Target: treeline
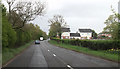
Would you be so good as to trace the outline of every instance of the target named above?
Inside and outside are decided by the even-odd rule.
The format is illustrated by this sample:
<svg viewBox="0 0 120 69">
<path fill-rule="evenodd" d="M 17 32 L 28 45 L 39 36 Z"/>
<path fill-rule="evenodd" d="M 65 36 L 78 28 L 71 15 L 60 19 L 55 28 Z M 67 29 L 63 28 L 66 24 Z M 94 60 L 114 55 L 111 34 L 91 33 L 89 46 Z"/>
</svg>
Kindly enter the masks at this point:
<svg viewBox="0 0 120 69">
<path fill-rule="evenodd" d="M 46 33 L 42 31 L 38 25 L 35 25 L 31 23 L 26 23 L 25 22 L 24 27 L 18 29 L 14 29 L 12 25 L 11 21 L 9 21 L 8 16 L 9 13 L 6 12 L 6 7 L 5 9 L 4 5 L 2 5 L 2 46 L 3 50 L 5 48 L 13 48 L 18 47 L 26 43 L 27 42 L 28 42 L 32 40 L 39 39 L 42 35 L 46 40 L 47 36 Z"/>
</svg>

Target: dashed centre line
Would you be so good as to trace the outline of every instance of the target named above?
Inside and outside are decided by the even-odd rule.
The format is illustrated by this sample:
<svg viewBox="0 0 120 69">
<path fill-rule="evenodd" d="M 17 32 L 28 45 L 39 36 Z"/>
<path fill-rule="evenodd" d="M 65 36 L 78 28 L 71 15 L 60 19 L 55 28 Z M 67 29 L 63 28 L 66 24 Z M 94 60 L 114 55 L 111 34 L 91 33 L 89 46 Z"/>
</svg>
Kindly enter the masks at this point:
<svg viewBox="0 0 120 69">
<path fill-rule="evenodd" d="M 54 53 L 53 56 L 56 56 Z M 49 52 L 51 51 L 49 50 L 48 50 Z"/>
<path fill-rule="evenodd" d="M 75 68 L 72 68 L 69 64 L 68 66 L 65 62 L 64 64 L 66 64 L 68 68 L 73 69 Z M 56 54 L 53 54 L 54 57 L 56 57 Z M 51 51 L 49 50 L 48 50 L 49 52 Z M 59 58 L 59 60 L 60 60 L 60 59 Z"/>
<path fill-rule="evenodd" d="M 70 65 L 67 65 L 68 68 L 73 69 Z"/>
<path fill-rule="evenodd" d="M 56 56 L 54 53 L 53 56 Z"/>
</svg>

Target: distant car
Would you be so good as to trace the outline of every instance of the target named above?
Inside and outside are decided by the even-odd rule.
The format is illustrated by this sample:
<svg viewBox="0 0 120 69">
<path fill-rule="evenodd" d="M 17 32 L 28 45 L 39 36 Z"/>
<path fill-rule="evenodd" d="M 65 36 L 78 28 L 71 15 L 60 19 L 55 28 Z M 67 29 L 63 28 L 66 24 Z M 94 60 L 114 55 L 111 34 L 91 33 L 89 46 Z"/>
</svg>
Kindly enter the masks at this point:
<svg viewBox="0 0 120 69">
<path fill-rule="evenodd" d="M 40 44 L 40 41 L 39 40 L 35 40 L 35 44 Z"/>
</svg>

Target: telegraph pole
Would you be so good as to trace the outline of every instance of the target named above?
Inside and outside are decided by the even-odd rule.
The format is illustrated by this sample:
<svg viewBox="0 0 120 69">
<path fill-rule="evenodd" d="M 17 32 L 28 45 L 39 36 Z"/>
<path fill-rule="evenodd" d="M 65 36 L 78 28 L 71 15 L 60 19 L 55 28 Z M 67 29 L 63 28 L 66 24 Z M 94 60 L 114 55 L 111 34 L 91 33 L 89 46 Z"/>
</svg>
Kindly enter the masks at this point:
<svg viewBox="0 0 120 69">
<path fill-rule="evenodd" d="M 119 22 L 118 27 L 118 39 L 120 39 L 120 0 L 119 0 L 118 5 L 118 24 Z"/>
<path fill-rule="evenodd" d="M 118 5 L 118 12 L 120 15 L 120 0 L 119 0 Z M 119 21 L 120 23 L 120 18 Z"/>
</svg>

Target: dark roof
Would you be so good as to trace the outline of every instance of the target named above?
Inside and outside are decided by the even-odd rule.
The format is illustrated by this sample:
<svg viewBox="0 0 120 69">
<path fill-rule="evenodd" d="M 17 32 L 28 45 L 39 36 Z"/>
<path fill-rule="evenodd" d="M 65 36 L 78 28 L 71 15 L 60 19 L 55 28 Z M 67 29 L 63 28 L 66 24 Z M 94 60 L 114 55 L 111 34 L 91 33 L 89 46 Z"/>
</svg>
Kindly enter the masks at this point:
<svg viewBox="0 0 120 69">
<path fill-rule="evenodd" d="M 75 37 L 80 37 L 80 34 L 78 33 L 70 33 L 70 36 Z"/>
<path fill-rule="evenodd" d="M 61 31 L 64 32 L 70 32 L 70 28 L 61 28 Z"/>
<path fill-rule="evenodd" d="M 92 32 L 92 30 L 90 29 L 79 29 L 80 32 Z"/>
</svg>

